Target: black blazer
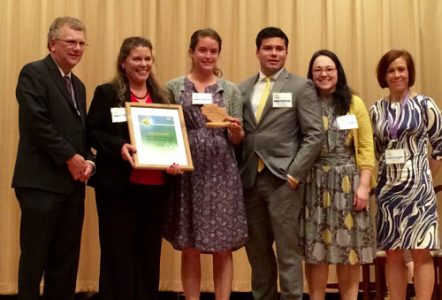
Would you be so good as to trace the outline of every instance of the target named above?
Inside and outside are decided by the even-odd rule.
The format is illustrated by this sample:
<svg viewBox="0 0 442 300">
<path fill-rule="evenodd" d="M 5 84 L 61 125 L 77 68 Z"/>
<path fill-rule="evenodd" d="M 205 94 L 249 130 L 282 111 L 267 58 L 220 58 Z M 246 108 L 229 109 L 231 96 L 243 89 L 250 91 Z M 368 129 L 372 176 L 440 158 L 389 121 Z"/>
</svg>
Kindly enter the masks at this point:
<svg viewBox="0 0 442 300">
<path fill-rule="evenodd" d="M 110 83 L 106 83 L 96 87 L 93 99 L 87 117 L 87 134 L 88 144 L 96 150 L 96 173 L 89 179 L 88 184 L 98 189 L 111 192 L 122 192 L 130 183 L 130 176 L 132 168 L 129 162 L 122 159 L 121 154 L 121 149 L 124 143 L 130 143 L 129 131 L 127 122 L 112 122 L 111 108 L 118 107 L 124 107 L 117 98 L 117 93 L 114 86 Z M 165 174 L 166 183 L 168 186 L 172 185 L 179 176 L 172 176 Z M 124 97 L 126 102 L 130 102 L 130 91 L 128 88 Z"/>
<path fill-rule="evenodd" d="M 86 103 L 85 85 L 72 73 L 72 81 L 77 101 L 78 113 L 73 104 L 64 80 L 54 60 L 49 55 L 45 58 L 25 65 L 20 73 L 16 90 L 16 95 L 19 105 L 19 129 L 20 137 L 16 162 L 12 184 L 16 188 L 35 188 L 58 193 L 68 193 L 75 187 L 82 184 L 74 180 L 68 170 L 66 161 L 75 154 L 79 154 L 88 159 L 92 159 L 92 154 L 87 149 L 85 133 Z"/>
<path fill-rule="evenodd" d="M 97 151 L 96 158 L 96 172 L 89 181 L 90 185 L 98 189 L 117 192 L 122 190 L 129 184 L 129 180 L 131 169 L 129 162 L 123 160 L 121 156 L 121 149 L 124 143 L 130 143 L 129 132 L 127 122 L 112 123 L 111 108 L 119 106 L 116 91 L 112 84 L 107 83 L 97 87 L 87 116 L 87 137 L 90 145 Z M 130 101 L 130 92 L 128 89 L 125 97 L 126 101 Z"/>
</svg>

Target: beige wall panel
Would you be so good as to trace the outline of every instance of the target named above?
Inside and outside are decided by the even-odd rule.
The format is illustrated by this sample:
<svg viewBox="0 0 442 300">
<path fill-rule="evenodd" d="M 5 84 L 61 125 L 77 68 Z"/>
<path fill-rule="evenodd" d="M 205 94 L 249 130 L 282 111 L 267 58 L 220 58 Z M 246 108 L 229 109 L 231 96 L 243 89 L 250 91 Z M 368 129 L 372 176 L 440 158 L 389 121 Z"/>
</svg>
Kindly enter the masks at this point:
<svg viewBox="0 0 442 300">
<path fill-rule="evenodd" d="M 80 64 L 74 71 L 86 84 L 89 104 L 96 86 L 111 79 L 115 72 L 116 55 L 123 39 L 129 36 L 140 35 L 147 37 L 153 42 L 157 76 L 162 83 L 189 71 L 188 45 L 190 36 L 196 29 L 210 27 L 218 31 L 223 39 L 220 65 L 225 78 L 238 83 L 257 71 L 259 66 L 255 54 L 255 36 L 263 26 L 279 26 L 289 35 L 289 55 L 286 66 L 291 71 L 305 77 L 307 70 L 307 65 L 313 52 L 322 48 L 327 48 L 337 53 L 344 65 L 350 85 L 358 92 L 368 106 L 388 92 L 379 88 L 375 75 L 376 65 L 382 54 L 392 48 L 403 48 L 409 50 L 415 58 L 417 72 L 415 89 L 431 96 L 442 107 L 442 0 L 204 0 L 0 0 L 0 33 L 2 44 L 0 51 L 0 155 L 2 159 L 0 176 L 0 294 L 16 293 L 17 264 L 19 252 L 18 243 L 20 213 L 14 192 L 10 187 L 18 141 L 17 112 L 15 89 L 18 73 L 23 65 L 46 55 L 47 29 L 56 16 L 69 15 L 79 17 L 86 25 L 89 46 Z M 99 266 L 99 249 L 96 211 L 93 190 L 88 188 L 80 268 L 78 278 L 78 291 L 96 291 Z M 162 261 L 161 288 L 167 290 L 181 290 L 180 275 L 180 255 L 165 242 Z M 244 251 L 235 251 L 234 290 L 250 291 L 250 269 Z M 210 256 L 203 256 L 203 290 L 213 290 Z M 440 175 L 434 181 L 442 185 L 442 179 Z"/>
</svg>

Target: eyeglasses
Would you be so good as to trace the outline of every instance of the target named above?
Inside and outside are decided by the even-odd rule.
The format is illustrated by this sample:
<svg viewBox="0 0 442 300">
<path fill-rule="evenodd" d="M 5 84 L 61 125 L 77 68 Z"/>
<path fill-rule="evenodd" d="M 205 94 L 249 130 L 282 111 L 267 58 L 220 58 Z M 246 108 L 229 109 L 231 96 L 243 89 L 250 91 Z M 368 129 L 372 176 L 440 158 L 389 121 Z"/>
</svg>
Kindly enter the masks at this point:
<svg viewBox="0 0 442 300">
<path fill-rule="evenodd" d="M 330 67 L 327 67 L 323 68 L 317 68 L 313 69 L 313 73 L 316 75 L 320 75 L 324 72 L 328 75 L 332 74 L 336 69 L 337 68 Z"/>
<path fill-rule="evenodd" d="M 78 44 L 80 48 L 83 49 L 89 45 L 83 41 L 72 40 L 66 39 L 58 39 L 56 40 L 62 41 L 70 48 L 75 48 Z"/>
</svg>

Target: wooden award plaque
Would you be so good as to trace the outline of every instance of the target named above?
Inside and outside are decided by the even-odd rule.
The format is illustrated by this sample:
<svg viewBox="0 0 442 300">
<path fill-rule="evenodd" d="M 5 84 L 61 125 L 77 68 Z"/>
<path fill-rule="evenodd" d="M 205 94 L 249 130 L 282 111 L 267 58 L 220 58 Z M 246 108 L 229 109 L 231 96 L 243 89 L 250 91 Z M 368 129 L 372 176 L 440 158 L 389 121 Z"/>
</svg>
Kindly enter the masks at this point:
<svg viewBox="0 0 442 300">
<path fill-rule="evenodd" d="M 229 118 L 229 116 L 225 110 L 225 109 L 221 107 L 216 104 L 205 104 L 207 105 L 203 105 L 201 109 L 203 114 L 205 115 L 208 121 L 206 125 L 207 127 L 212 128 L 221 128 L 228 127 L 230 123 L 229 121 L 225 121 Z"/>
</svg>

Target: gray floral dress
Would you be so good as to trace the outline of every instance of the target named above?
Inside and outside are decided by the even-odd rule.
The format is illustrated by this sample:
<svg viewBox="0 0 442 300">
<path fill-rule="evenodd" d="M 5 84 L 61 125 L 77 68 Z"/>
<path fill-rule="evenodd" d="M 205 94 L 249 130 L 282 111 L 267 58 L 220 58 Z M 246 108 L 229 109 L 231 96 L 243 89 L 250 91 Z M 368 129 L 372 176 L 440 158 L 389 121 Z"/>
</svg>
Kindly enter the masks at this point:
<svg viewBox="0 0 442 300">
<path fill-rule="evenodd" d="M 324 127 L 326 131 L 326 139 L 321 153 L 307 177 L 306 184 L 304 215 L 302 219 L 302 239 L 305 258 L 306 263 L 319 264 L 358 264 L 371 263 L 373 259 L 373 238 L 369 212 L 365 210 L 361 211 L 355 211 L 353 203 L 354 195 L 359 183 L 359 171 L 355 161 L 355 153 L 352 136 L 349 130 L 338 130 L 337 127 L 332 105 L 325 101 L 321 101 L 322 105 Z"/>
<path fill-rule="evenodd" d="M 168 83 L 167 87 L 172 93 L 177 103 L 182 104 L 194 167 L 194 171 L 183 174 L 174 189 L 174 197 L 167 214 L 164 236 L 176 249 L 181 250 L 188 247 L 194 248 L 204 253 L 212 253 L 238 249 L 245 244 L 247 237 L 247 227 L 242 188 L 239 173 L 232 146 L 227 139 L 227 130 L 223 128 L 206 128 L 206 118 L 202 115 L 199 105 L 192 105 L 192 95 L 196 90 L 192 82 L 183 76 Z M 220 78 L 217 83 L 206 88 L 205 92 L 212 94 L 213 102 L 222 107 L 226 107 L 229 114 L 242 120 L 242 109 L 240 93 L 236 86 Z"/>
</svg>

